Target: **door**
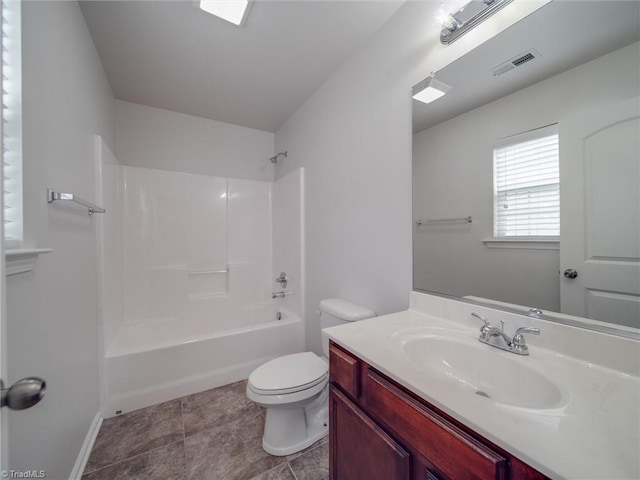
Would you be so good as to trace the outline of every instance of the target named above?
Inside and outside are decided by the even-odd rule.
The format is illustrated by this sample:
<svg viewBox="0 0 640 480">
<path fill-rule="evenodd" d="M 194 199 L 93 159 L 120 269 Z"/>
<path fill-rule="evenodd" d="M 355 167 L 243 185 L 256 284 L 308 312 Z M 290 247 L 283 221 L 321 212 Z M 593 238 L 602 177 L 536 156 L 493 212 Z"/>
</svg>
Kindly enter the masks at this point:
<svg viewBox="0 0 640 480">
<path fill-rule="evenodd" d="M 560 260 L 561 312 L 634 327 L 640 326 L 640 99 L 636 97 L 588 111 L 560 123 L 561 231 Z"/>
</svg>

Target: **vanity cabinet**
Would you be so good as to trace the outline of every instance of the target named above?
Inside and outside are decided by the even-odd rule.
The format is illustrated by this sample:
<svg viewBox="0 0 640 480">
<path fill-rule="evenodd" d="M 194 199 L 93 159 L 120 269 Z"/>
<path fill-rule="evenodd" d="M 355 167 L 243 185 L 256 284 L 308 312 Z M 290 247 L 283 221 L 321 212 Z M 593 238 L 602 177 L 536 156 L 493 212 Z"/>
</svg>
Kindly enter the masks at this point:
<svg viewBox="0 0 640 480">
<path fill-rule="evenodd" d="M 331 342 L 330 350 L 330 479 L 335 480 L 479 480 L 538 480 L 546 477 L 399 385 L 351 353 Z"/>
</svg>

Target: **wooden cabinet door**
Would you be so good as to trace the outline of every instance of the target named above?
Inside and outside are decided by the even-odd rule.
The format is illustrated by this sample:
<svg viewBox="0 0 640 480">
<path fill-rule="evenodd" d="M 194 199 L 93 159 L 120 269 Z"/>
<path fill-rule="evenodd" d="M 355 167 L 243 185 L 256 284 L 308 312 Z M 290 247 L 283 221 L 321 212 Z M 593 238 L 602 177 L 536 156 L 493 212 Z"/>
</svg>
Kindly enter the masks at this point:
<svg viewBox="0 0 640 480">
<path fill-rule="evenodd" d="M 410 455 L 361 410 L 332 384 L 330 390 L 330 480 L 410 480 Z"/>
</svg>

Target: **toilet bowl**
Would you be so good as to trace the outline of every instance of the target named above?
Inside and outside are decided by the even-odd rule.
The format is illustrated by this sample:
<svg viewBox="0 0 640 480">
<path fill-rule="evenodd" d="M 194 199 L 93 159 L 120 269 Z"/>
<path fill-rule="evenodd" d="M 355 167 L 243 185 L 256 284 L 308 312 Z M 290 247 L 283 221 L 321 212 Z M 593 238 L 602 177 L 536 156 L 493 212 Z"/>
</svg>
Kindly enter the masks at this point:
<svg viewBox="0 0 640 480">
<path fill-rule="evenodd" d="M 328 388 L 328 365 L 326 360 L 311 351 L 283 356 L 270 361 L 257 368 L 250 376 L 247 386 L 247 397 L 266 409 L 265 429 L 262 443 L 264 450 L 273 455 L 280 456 L 287 455 L 302 450 L 328 434 L 328 404 L 327 400 Z"/>
<path fill-rule="evenodd" d="M 248 398 L 266 409 L 265 427 L 262 444 L 265 451 L 272 455 L 281 456 L 287 455 L 303 450 L 328 434 L 328 359 L 311 352 L 303 352 L 282 356 L 265 363 L 252 372 L 248 379 L 246 393 Z M 320 315 L 322 328 L 358 320 L 374 317 L 376 312 L 340 299 L 328 299 L 320 302 Z M 328 356 L 328 341 L 322 348 Z"/>
</svg>

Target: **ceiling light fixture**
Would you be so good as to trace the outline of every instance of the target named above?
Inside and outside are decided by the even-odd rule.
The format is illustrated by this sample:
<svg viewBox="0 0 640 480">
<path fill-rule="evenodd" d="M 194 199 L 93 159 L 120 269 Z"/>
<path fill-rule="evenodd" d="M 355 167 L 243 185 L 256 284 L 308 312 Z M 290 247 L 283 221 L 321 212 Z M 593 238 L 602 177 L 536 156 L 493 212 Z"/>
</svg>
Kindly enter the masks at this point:
<svg viewBox="0 0 640 480">
<path fill-rule="evenodd" d="M 435 74 L 431 72 L 431 75 L 413 87 L 413 97 L 414 99 L 428 104 L 445 95 L 452 87 L 440 81 L 435 79 Z"/>
<path fill-rule="evenodd" d="M 456 12 L 452 14 L 445 15 L 442 22 L 442 28 L 440 36 L 441 43 L 448 45 L 479 24 L 501 8 L 508 4 L 513 0 L 472 0 Z"/>
<path fill-rule="evenodd" d="M 236 25 L 241 26 L 244 22 L 247 15 L 249 4 L 249 0 L 199 0 L 199 7 L 206 12 L 216 16 Z"/>
</svg>

